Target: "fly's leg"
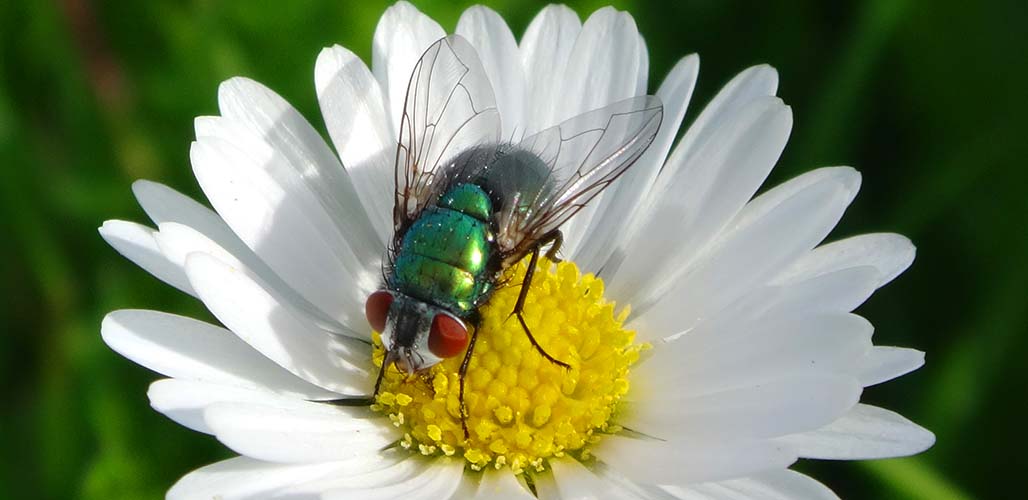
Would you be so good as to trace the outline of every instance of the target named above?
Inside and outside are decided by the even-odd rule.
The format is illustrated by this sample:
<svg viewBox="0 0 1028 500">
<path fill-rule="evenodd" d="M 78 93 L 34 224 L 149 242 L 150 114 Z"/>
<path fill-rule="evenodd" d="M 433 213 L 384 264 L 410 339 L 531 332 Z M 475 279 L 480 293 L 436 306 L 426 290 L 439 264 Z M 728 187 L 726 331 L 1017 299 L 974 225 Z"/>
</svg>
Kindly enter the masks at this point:
<svg viewBox="0 0 1028 500">
<path fill-rule="evenodd" d="M 465 383 L 466 375 L 475 346 L 479 329 L 480 319 L 477 313 L 468 320 L 473 325 L 473 330 L 466 352 L 459 369 L 459 408 L 462 428 L 465 440 L 469 439 L 470 435 L 467 425 L 467 419 L 469 416 L 464 398 L 465 392 Z"/>
<path fill-rule="evenodd" d="M 549 237 L 550 245 L 550 249 L 545 253 L 546 258 L 552 262 L 557 263 L 562 262 L 563 259 L 559 258 L 557 254 L 563 243 L 563 234 L 558 230 L 554 230 L 545 237 Z M 546 243 L 541 243 L 541 245 Z"/>
<path fill-rule="evenodd" d="M 380 389 L 381 384 L 384 378 L 384 374 L 394 360 L 396 358 L 392 350 L 387 350 L 383 359 L 376 381 L 371 399 L 372 403 L 376 399 Z"/>
<path fill-rule="evenodd" d="M 517 301 L 511 314 L 516 316 L 531 343 L 538 352 L 549 361 L 566 369 L 571 369 L 570 365 L 555 358 L 545 351 L 534 337 L 525 321 L 522 313 L 537 263 L 541 247 L 552 242 L 550 249 L 546 254 L 548 259 L 558 262 L 555 255 L 563 239 L 562 235 L 558 230 L 554 230 L 543 237 L 531 252 L 531 256 Z"/>
</svg>

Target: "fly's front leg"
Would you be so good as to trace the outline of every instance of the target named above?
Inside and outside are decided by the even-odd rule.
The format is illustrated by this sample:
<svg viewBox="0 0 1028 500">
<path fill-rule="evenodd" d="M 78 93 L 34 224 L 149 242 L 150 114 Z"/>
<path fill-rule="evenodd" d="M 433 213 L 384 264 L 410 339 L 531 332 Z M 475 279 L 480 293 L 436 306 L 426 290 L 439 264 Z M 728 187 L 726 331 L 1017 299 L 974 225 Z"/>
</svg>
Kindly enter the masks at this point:
<svg viewBox="0 0 1028 500">
<path fill-rule="evenodd" d="M 459 369 L 459 408 L 462 428 L 465 440 L 469 439 L 470 435 L 467 425 L 467 419 L 469 416 L 465 400 L 465 381 L 473 351 L 475 346 L 480 324 L 480 318 L 477 314 L 468 320 L 473 325 L 473 330 L 466 352 Z"/>
<path fill-rule="evenodd" d="M 552 243 L 550 249 L 547 253 L 547 257 L 555 262 L 560 262 L 555 257 L 556 252 L 563 240 L 562 235 L 558 230 L 554 230 L 543 237 L 533 249 L 519 295 L 512 314 L 516 316 L 531 343 L 538 352 L 549 361 L 566 369 L 571 369 L 570 365 L 555 358 L 545 351 L 532 334 L 522 314 L 527 296 L 537 264 L 541 246 Z"/>
</svg>

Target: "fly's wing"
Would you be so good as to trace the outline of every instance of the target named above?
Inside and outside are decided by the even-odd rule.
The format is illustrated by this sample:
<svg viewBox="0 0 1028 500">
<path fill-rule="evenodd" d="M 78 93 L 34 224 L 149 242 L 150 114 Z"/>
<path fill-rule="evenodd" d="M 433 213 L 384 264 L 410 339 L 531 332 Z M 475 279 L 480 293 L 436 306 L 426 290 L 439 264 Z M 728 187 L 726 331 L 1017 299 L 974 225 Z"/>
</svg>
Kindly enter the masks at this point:
<svg viewBox="0 0 1028 500">
<path fill-rule="evenodd" d="M 529 151 L 540 158 L 546 165 L 546 182 L 536 183 L 537 189 L 515 194 L 515 201 L 507 204 L 498 215 L 498 244 L 508 256 L 508 264 L 515 262 L 527 254 L 539 240 L 562 225 L 634 164 L 652 142 L 659 128 L 663 114 L 662 104 L 656 96 L 641 96 L 620 101 L 606 107 L 585 113 L 524 139 L 516 148 Z"/>
<path fill-rule="evenodd" d="M 483 144 L 494 144 L 499 140 L 500 124 L 492 88 L 476 52 L 466 40 L 457 35 L 451 35 L 435 42 L 428 48 L 414 67 L 407 89 L 403 114 L 400 120 L 395 166 L 394 232 L 399 236 L 424 208 L 440 194 L 439 190 L 445 187 L 452 167 L 449 163 L 461 152 Z"/>
</svg>

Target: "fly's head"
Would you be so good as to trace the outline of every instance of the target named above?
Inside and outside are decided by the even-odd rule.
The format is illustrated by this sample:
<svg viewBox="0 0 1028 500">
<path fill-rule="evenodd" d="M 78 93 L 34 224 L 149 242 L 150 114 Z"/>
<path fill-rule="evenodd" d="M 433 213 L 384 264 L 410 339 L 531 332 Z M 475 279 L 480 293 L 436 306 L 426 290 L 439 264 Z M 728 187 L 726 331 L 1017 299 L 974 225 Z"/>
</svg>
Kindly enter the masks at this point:
<svg viewBox="0 0 1028 500">
<path fill-rule="evenodd" d="M 379 290 L 370 295 L 365 305 L 366 316 L 372 328 L 380 333 L 386 356 L 383 362 L 383 369 L 393 362 L 398 370 L 411 374 L 427 369 L 443 360 L 461 354 L 467 346 L 469 337 L 466 325 L 459 317 L 441 308 L 391 290 Z"/>
</svg>

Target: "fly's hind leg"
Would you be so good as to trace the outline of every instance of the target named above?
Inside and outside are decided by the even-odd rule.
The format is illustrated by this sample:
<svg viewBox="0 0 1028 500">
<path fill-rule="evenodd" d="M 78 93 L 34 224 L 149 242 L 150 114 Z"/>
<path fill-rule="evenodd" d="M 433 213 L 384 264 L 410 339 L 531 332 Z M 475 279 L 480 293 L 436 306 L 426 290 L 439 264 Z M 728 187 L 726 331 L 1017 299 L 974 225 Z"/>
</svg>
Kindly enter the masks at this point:
<svg viewBox="0 0 1028 500">
<path fill-rule="evenodd" d="M 530 259 L 518 298 L 514 308 L 511 314 L 516 316 L 532 345 L 547 360 L 566 369 L 571 369 L 570 365 L 551 356 L 535 339 L 523 317 L 523 310 L 537 264 L 541 247 L 547 244 L 552 244 L 545 257 L 554 262 L 559 262 L 556 253 L 563 241 L 563 237 L 559 230 L 554 230 L 544 236 L 532 250 Z"/>
<path fill-rule="evenodd" d="M 466 352 L 459 369 L 459 408 L 462 428 L 465 440 L 469 439 L 470 435 L 467 425 L 467 419 L 469 416 L 465 400 L 465 381 L 470 362 L 476 342 L 480 324 L 480 318 L 477 313 L 467 321 L 473 325 L 473 330 Z"/>
</svg>

